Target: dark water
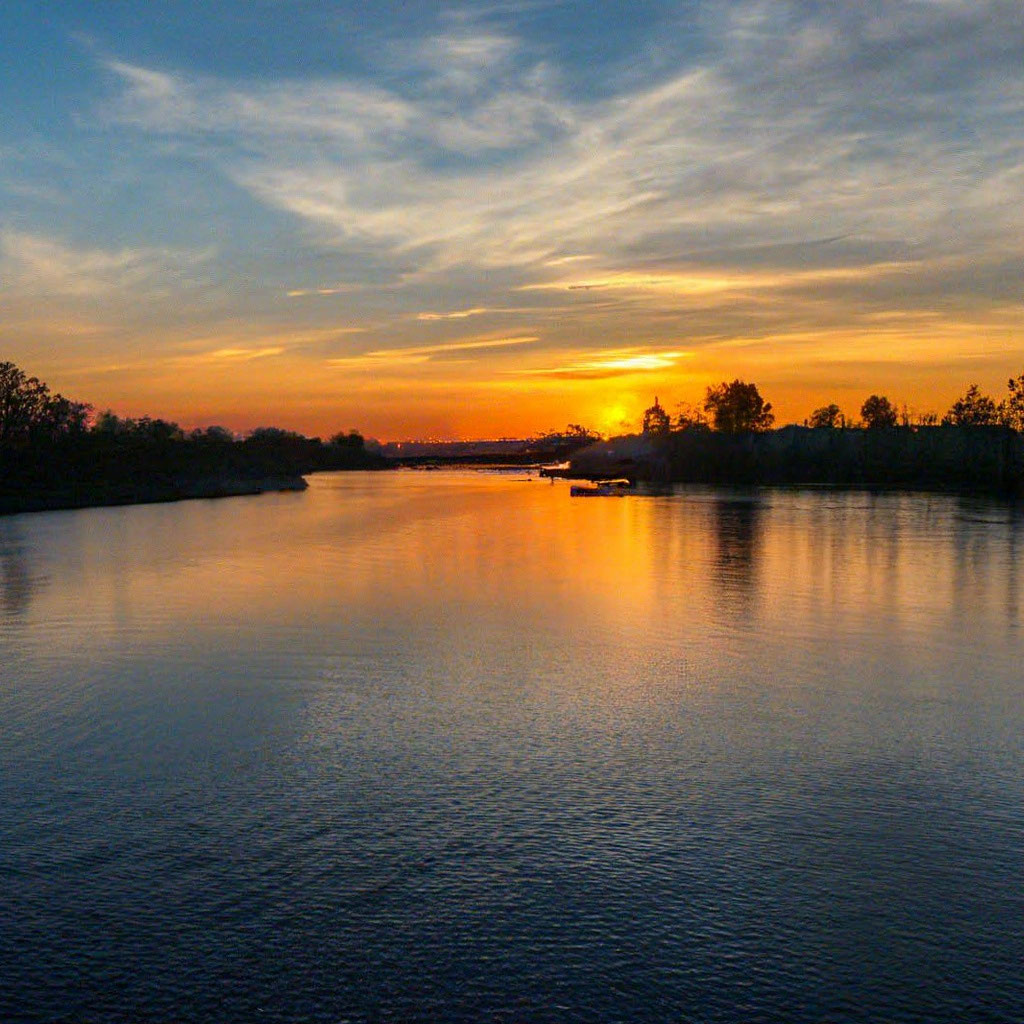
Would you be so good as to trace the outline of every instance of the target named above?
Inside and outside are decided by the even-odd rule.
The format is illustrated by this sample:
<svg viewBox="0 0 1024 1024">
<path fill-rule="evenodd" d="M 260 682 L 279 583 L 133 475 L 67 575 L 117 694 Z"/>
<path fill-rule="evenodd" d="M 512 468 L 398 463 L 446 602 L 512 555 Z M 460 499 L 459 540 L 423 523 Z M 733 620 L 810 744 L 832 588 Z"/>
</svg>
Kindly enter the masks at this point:
<svg viewBox="0 0 1024 1024">
<path fill-rule="evenodd" d="M 0 1022 L 391 1021 L 1007 1022 L 1024 1020 L 1024 566 L 1024 517 L 1007 507 L 946 497 L 695 491 L 660 497 L 570 501 L 565 485 L 480 474 L 320 475 L 307 493 L 0 519 Z"/>
</svg>

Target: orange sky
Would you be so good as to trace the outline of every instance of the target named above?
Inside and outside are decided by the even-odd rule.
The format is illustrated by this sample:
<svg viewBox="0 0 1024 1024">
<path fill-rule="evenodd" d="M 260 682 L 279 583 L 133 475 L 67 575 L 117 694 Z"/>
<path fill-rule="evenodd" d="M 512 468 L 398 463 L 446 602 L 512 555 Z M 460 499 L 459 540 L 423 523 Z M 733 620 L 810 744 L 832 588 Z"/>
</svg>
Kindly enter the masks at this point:
<svg viewBox="0 0 1024 1024">
<path fill-rule="evenodd" d="M 896 314 L 853 329 L 803 330 L 752 338 L 732 337 L 690 346 L 683 337 L 629 345 L 619 336 L 601 345 L 599 321 L 591 326 L 596 338 L 578 346 L 546 342 L 544 328 L 501 336 L 496 332 L 440 334 L 433 323 L 425 336 L 414 321 L 404 339 L 420 343 L 378 347 L 368 331 L 341 336 L 359 342 L 354 354 L 326 359 L 312 356 L 290 336 L 259 336 L 239 328 L 177 346 L 161 337 L 155 344 L 181 352 L 155 359 L 142 352 L 93 353 L 85 331 L 86 342 L 68 351 L 49 351 L 37 343 L 23 365 L 61 391 L 125 415 L 159 415 L 189 426 L 219 423 L 239 431 L 273 423 L 320 437 L 353 427 L 380 439 L 528 436 L 572 422 L 609 434 L 637 428 L 642 412 L 657 396 L 673 415 L 679 403 L 700 404 L 707 386 L 737 377 L 756 382 L 765 398 L 773 403 L 778 423 L 801 422 L 813 408 L 833 401 L 854 417 L 868 393 L 882 393 L 915 412 L 944 412 L 972 381 L 999 398 L 1009 377 L 1024 372 L 1017 316 L 989 317 L 987 321 L 944 321 L 936 316 L 907 317 Z M 75 324 L 61 324 L 58 330 L 75 331 Z M 670 317 L 663 315 L 659 328 L 670 326 Z"/>
</svg>

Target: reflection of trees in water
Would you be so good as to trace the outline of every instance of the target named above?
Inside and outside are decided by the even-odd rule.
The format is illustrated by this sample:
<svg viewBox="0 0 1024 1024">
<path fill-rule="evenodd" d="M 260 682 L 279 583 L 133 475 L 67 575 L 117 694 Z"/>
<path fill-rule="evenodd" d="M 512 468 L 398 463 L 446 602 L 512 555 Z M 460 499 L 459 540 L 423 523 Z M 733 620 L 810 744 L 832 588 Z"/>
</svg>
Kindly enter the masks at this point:
<svg viewBox="0 0 1024 1024">
<path fill-rule="evenodd" d="M 713 504 L 715 526 L 716 552 L 714 562 L 714 573 L 716 580 L 723 589 L 731 593 L 746 594 L 750 592 L 755 582 L 764 527 L 763 517 L 764 509 L 759 498 L 717 498 Z"/>
<path fill-rule="evenodd" d="M 23 541 L 14 523 L 0 524 L 0 610 L 6 615 L 14 615 L 22 613 L 28 608 L 37 580 L 31 572 Z"/>
<path fill-rule="evenodd" d="M 1020 627 L 1020 605 L 1018 553 L 1024 529 L 1024 508 L 1015 502 L 1005 503 L 969 496 L 960 496 L 957 503 L 951 538 L 953 549 L 953 611 L 962 620 L 976 615 L 978 601 L 992 601 L 1003 608 L 1007 626 L 1014 631 Z"/>
<path fill-rule="evenodd" d="M 1020 609 L 1017 564 L 1017 558 L 1021 532 L 1024 527 L 1024 509 L 1015 504 L 1011 507 L 1007 538 L 1007 563 L 1008 567 L 1006 604 L 1008 622 L 1011 628 L 1016 629 L 1020 622 Z"/>
</svg>

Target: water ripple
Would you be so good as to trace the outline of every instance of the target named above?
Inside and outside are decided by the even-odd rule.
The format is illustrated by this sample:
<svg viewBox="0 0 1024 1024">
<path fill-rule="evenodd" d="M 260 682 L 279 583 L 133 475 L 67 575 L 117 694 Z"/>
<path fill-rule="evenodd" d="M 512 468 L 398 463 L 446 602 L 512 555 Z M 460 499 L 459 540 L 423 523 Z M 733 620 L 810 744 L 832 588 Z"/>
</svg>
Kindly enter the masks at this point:
<svg viewBox="0 0 1024 1024">
<path fill-rule="evenodd" d="M 18 599 L 0 604 L 0 1021 L 6 1022 L 591 1022 L 1012 1022 L 1024 1005 L 1024 810 L 1020 518 L 1003 506 L 938 497 L 691 491 L 612 502 L 570 502 L 564 488 L 472 474 L 323 475 L 300 497 L 21 517 L 0 539 Z"/>
</svg>

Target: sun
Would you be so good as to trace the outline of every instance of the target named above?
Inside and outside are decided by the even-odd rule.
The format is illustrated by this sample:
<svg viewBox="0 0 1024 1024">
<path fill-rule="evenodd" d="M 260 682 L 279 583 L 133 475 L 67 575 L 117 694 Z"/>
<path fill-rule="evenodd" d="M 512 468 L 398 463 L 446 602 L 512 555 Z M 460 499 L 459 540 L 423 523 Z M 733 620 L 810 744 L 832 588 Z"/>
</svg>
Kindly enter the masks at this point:
<svg viewBox="0 0 1024 1024">
<path fill-rule="evenodd" d="M 616 402 L 602 408 L 598 413 L 595 427 L 602 435 L 611 436 L 623 434 L 634 427 L 633 421 L 635 417 L 631 413 L 630 408 L 623 402 Z"/>
</svg>

